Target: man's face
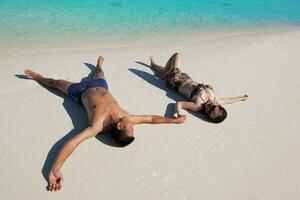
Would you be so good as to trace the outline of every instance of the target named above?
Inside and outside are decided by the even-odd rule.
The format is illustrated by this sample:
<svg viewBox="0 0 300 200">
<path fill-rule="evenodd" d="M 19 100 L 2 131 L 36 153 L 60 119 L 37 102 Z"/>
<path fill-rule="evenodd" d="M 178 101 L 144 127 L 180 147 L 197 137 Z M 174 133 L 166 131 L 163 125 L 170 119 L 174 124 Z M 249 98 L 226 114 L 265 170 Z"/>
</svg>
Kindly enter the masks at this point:
<svg viewBox="0 0 300 200">
<path fill-rule="evenodd" d="M 124 132 L 126 132 L 128 136 L 134 136 L 134 132 L 133 123 L 127 118 L 121 118 L 118 123 L 117 125 L 118 129 L 122 129 L 126 131 Z"/>
</svg>

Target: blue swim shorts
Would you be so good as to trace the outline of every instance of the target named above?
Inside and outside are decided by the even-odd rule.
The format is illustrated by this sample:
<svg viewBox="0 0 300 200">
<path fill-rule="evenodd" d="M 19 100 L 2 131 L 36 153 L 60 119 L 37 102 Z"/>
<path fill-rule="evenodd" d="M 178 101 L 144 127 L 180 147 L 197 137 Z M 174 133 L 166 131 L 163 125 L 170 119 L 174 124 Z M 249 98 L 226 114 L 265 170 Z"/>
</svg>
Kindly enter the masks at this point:
<svg viewBox="0 0 300 200">
<path fill-rule="evenodd" d="M 79 83 L 75 83 L 70 85 L 67 90 L 69 96 L 78 103 L 81 104 L 81 97 L 83 92 L 90 88 L 97 87 L 101 87 L 107 90 L 108 90 L 108 85 L 105 79 L 98 78 L 100 79 L 97 79 L 89 81 L 84 81 Z"/>
</svg>

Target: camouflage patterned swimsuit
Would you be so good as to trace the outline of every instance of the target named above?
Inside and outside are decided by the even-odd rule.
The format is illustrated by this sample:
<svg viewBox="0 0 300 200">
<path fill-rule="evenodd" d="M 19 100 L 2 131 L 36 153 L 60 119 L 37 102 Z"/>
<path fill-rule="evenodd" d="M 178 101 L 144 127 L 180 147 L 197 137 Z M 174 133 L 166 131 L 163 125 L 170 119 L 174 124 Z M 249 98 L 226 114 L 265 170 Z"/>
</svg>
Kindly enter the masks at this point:
<svg viewBox="0 0 300 200">
<path fill-rule="evenodd" d="M 196 96 L 197 96 L 201 98 L 204 103 L 206 101 L 202 98 L 202 94 L 205 89 L 211 89 L 213 92 L 213 89 L 211 85 L 198 84 L 195 88 L 191 93 L 190 98 L 191 101 L 195 95 Z"/>
<path fill-rule="evenodd" d="M 180 86 L 184 83 L 188 81 L 193 81 L 191 77 L 185 73 L 182 73 L 180 69 L 179 68 L 175 68 L 174 70 L 168 73 L 165 77 L 167 86 L 177 91 L 179 90 Z M 202 97 L 202 94 L 205 89 L 209 89 L 213 90 L 212 86 L 211 85 L 197 84 L 199 85 L 195 85 L 195 87 L 191 93 L 189 99 L 192 100 L 194 96 L 198 96 L 204 101 Z"/>
<path fill-rule="evenodd" d="M 187 81 L 192 81 L 192 78 L 188 75 L 186 73 L 182 73 L 180 69 L 179 68 L 175 68 L 174 70 L 169 73 L 165 76 L 166 80 L 166 82 L 167 86 L 177 91 L 181 85 Z"/>
</svg>

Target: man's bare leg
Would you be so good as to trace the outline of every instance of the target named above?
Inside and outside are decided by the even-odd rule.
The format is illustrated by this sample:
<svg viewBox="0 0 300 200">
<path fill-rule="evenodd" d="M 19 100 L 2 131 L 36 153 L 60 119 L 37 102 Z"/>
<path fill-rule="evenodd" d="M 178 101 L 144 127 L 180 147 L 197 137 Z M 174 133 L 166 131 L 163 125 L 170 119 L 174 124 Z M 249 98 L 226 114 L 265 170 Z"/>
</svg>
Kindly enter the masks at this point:
<svg viewBox="0 0 300 200">
<path fill-rule="evenodd" d="M 94 76 L 94 79 L 99 79 L 97 78 L 105 79 L 103 67 L 104 62 L 104 58 L 101 56 L 99 56 L 96 67 L 96 72 Z"/>
<path fill-rule="evenodd" d="M 67 90 L 70 85 L 74 83 L 64 80 L 58 80 L 50 78 L 46 78 L 39 74 L 31 70 L 27 69 L 24 72 L 27 77 L 31 78 L 36 81 L 38 81 L 42 83 L 48 87 L 51 88 L 57 89 L 67 95 Z"/>
</svg>

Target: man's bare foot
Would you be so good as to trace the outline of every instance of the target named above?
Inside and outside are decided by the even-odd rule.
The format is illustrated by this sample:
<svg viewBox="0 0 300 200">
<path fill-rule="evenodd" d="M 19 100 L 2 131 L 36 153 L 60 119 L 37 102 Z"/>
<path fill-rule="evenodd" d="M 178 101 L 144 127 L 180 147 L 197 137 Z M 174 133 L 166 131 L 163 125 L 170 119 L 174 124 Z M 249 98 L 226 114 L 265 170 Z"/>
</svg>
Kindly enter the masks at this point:
<svg viewBox="0 0 300 200">
<path fill-rule="evenodd" d="M 29 69 L 25 69 L 24 71 L 25 75 L 29 78 L 31 78 L 35 80 L 41 80 L 39 79 L 43 78 L 43 76 Z"/>
<path fill-rule="evenodd" d="M 101 56 L 98 57 L 97 67 L 102 67 L 104 62 L 104 58 Z"/>
</svg>

